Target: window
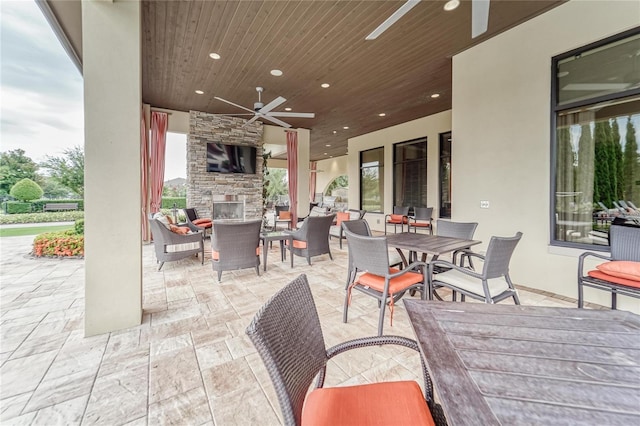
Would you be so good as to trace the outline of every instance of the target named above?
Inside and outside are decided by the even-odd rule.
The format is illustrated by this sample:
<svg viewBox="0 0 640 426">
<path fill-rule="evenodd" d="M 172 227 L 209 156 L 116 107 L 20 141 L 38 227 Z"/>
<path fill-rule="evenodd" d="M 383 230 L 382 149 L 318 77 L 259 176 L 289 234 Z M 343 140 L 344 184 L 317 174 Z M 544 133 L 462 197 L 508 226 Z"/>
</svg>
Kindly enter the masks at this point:
<svg viewBox="0 0 640 426">
<path fill-rule="evenodd" d="M 439 218 L 451 218 L 451 132 L 440 134 L 440 164 L 439 168 L 440 186 L 440 205 Z"/>
<path fill-rule="evenodd" d="M 394 147 L 394 206 L 427 207 L 427 137 L 395 144 Z"/>
<path fill-rule="evenodd" d="M 552 159 L 551 244 L 587 248 L 608 245 L 607 232 L 612 220 L 618 217 L 640 224 L 640 155 L 638 139 L 640 134 L 640 31 L 636 29 L 553 58 L 552 117 Z"/>
<path fill-rule="evenodd" d="M 384 212 L 384 148 L 382 147 L 360 152 L 360 202 L 361 208 L 370 212 Z"/>
</svg>

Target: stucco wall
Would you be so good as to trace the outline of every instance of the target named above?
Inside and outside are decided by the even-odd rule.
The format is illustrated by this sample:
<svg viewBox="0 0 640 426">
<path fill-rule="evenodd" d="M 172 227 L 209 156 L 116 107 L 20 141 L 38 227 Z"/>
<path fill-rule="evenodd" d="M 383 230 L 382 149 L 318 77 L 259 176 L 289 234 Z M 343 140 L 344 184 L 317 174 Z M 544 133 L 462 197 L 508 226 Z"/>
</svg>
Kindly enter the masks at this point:
<svg viewBox="0 0 640 426">
<path fill-rule="evenodd" d="M 513 257 L 511 270 L 514 282 L 576 298 L 577 294 L 576 274 L 578 250 L 549 247 L 550 171 L 550 106 L 551 60 L 554 56 L 640 25 L 640 1 L 572 1 L 453 57 L 453 153 L 453 220 L 480 222 L 476 236 L 487 244 L 492 235 L 513 235 L 517 230 L 525 233 Z M 607 305 L 610 299 L 602 292 L 585 290 L 586 300 Z M 640 304 L 636 299 L 621 298 L 620 307 L 638 311 Z M 490 209 L 480 209 L 480 200 L 490 201 Z"/>
</svg>

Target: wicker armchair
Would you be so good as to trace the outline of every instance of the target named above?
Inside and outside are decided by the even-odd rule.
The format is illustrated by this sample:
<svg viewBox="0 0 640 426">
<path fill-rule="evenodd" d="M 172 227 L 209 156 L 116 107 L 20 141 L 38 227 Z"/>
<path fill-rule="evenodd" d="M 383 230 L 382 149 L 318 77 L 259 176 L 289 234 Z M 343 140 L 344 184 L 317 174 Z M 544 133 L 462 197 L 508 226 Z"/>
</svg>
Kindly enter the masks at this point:
<svg viewBox="0 0 640 426">
<path fill-rule="evenodd" d="M 578 307 L 583 309 L 584 301 L 583 287 L 588 287 L 611 292 L 611 309 L 617 309 L 617 294 L 636 298 L 640 298 L 640 227 L 624 225 L 612 225 L 609 232 L 610 250 L 610 256 L 606 256 L 600 253 L 586 252 L 580 255 L 578 269 Z M 584 260 L 589 257 L 594 257 L 609 261 L 601 265 L 585 274 L 584 269 Z"/>
<path fill-rule="evenodd" d="M 422 229 L 427 230 L 431 235 L 433 232 L 433 226 L 432 221 L 433 207 L 414 207 L 414 216 L 409 218 L 408 229 L 409 232 L 411 232 L 412 228 L 415 233 L 418 229 Z"/>
<path fill-rule="evenodd" d="M 405 231 L 404 230 L 404 224 L 408 225 L 409 221 L 408 215 L 410 207 L 394 206 L 393 210 L 393 214 L 389 214 L 385 215 L 385 236 L 387 232 L 387 226 L 392 225 L 394 226 L 394 233 L 398 232 L 397 231 L 397 225 L 401 225 L 401 232 Z"/>
<path fill-rule="evenodd" d="M 328 254 L 331 260 L 333 259 L 330 249 L 329 240 L 329 229 L 336 215 L 328 215 L 324 216 L 310 216 L 305 219 L 301 228 L 294 231 L 289 231 L 292 235 L 294 243 L 288 246 L 292 256 L 291 261 L 293 267 L 293 254 L 307 258 L 308 265 L 311 265 L 311 257 L 324 254 Z"/>
<path fill-rule="evenodd" d="M 394 305 L 408 290 L 415 289 L 425 294 L 427 289 L 426 264 L 422 262 L 415 262 L 402 269 L 390 268 L 386 237 L 373 237 L 358 235 L 345 230 L 349 246 L 350 258 L 350 283 L 346 292 L 343 315 L 343 322 L 347 323 L 348 309 L 354 288 L 377 299 L 380 310 L 378 326 L 378 336 L 382 335 L 385 309 L 388 302 L 390 308 L 391 324 L 393 319 Z M 362 273 L 358 277 L 358 272 Z"/>
<path fill-rule="evenodd" d="M 433 425 L 435 417 L 439 425 L 444 423 L 443 411 L 433 400 L 432 382 L 421 356 L 424 383 L 424 396 L 415 381 L 388 382 L 336 388 L 323 388 L 327 362 L 335 356 L 352 349 L 389 344 L 399 345 L 419 351 L 416 341 L 404 337 L 390 336 L 363 338 L 348 341 L 327 349 L 323 336 L 318 315 L 306 276 L 301 275 L 278 292 L 258 311 L 246 332 L 257 349 L 266 367 L 276 391 L 285 425 L 320 424 L 386 424 Z M 309 389 L 317 376 L 316 387 L 308 394 Z"/>
<path fill-rule="evenodd" d="M 346 238 L 344 235 L 342 225 L 343 221 L 350 221 L 363 219 L 366 213 L 366 210 L 350 209 L 343 213 L 337 213 L 337 219 L 336 223 L 330 227 L 329 235 L 330 239 L 333 237 L 339 239 L 339 244 L 341 250 L 343 247 L 342 240 Z M 340 217 L 344 214 L 349 216 L 348 217 L 342 218 Z"/>
<path fill-rule="evenodd" d="M 434 288 L 441 287 L 449 288 L 454 292 L 461 292 L 461 301 L 464 302 L 467 296 L 490 303 L 495 303 L 512 296 L 516 305 L 520 304 L 517 291 L 514 287 L 509 275 L 509 262 L 516 247 L 523 233 L 519 232 L 513 237 L 492 237 L 485 256 L 471 252 L 465 253 L 463 257 L 474 257 L 484 261 L 482 272 L 479 273 L 447 261 L 437 260 L 429 262 L 429 285 L 428 298 L 432 299 Z M 435 275 L 433 270 L 438 267 L 444 267 L 450 270 Z"/>
<path fill-rule="evenodd" d="M 213 231 L 211 239 L 212 251 L 212 269 L 218 273 L 218 281 L 221 281 L 223 271 L 235 270 L 255 267 L 257 275 L 259 275 L 260 256 L 260 248 L 259 250 L 260 238 L 261 220 L 255 220 L 244 222 L 232 222 L 216 221 L 213 226 Z"/>
<path fill-rule="evenodd" d="M 187 234 L 178 234 L 173 232 L 156 219 L 150 219 L 149 221 L 151 228 L 156 255 L 157 260 L 160 264 L 158 270 L 159 272 L 166 261 L 174 261 L 179 260 L 200 254 L 202 262 L 204 264 L 204 247 L 203 234 L 199 232 Z"/>
<path fill-rule="evenodd" d="M 207 235 L 207 230 L 211 231 L 212 227 L 212 219 L 203 218 L 199 218 L 197 212 L 195 208 L 185 208 L 183 210 L 186 217 L 187 225 L 191 230 L 195 232 L 202 231 L 205 236 Z"/>
</svg>

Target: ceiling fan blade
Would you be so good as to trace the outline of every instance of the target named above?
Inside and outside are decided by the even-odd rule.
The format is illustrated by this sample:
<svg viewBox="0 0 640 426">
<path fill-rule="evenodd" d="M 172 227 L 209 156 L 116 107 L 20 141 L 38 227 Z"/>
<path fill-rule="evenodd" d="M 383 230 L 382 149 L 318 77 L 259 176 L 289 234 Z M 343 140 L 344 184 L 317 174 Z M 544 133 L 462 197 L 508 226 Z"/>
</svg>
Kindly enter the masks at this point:
<svg viewBox="0 0 640 426">
<path fill-rule="evenodd" d="M 246 127 L 251 124 L 259 118 L 259 115 L 256 114 L 256 115 L 245 123 L 244 124 L 242 127 Z"/>
<path fill-rule="evenodd" d="M 488 25 L 489 16 L 490 0 L 472 0 L 472 28 L 471 33 L 473 39 L 487 31 Z"/>
<path fill-rule="evenodd" d="M 364 40 L 374 40 L 414 7 L 421 1 L 419 0 L 407 0 L 405 4 L 403 5 L 372 32 Z"/>
<path fill-rule="evenodd" d="M 239 105 L 224 99 L 216 96 L 213 98 L 226 103 L 250 112 L 254 114 L 255 114 L 255 111 L 252 110 L 243 106 Z"/>
<path fill-rule="evenodd" d="M 285 122 L 273 117 L 269 115 L 263 114 L 262 117 L 263 118 L 279 125 L 283 127 L 289 128 L 292 126 L 291 125 Z"/>
<path fill-rule="evenodd" d="M 308 118 L 315 118 L 315 114 L 313 113 L 309 113 L 287 112 L 270 112 L 265 115 L 267 115 L 273 117 L 287 117 Z"/>
<path fill-rule="evenodd" d="M 258 111 L 263 114 L 264 114 L 268 112 L 277 107 L 286 101 L 287 100 L 283 97 L 279 96 L 279 97 L 275 99 L 263 107 Z"/>
</svg>

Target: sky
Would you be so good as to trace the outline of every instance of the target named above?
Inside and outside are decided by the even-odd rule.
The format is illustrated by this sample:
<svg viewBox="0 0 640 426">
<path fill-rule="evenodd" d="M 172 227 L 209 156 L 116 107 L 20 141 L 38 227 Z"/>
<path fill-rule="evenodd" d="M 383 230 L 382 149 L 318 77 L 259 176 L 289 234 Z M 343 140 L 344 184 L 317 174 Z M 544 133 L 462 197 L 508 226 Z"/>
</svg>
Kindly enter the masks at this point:
<svg viewBox="0 0 640 426">
<path fill-rule="evenodd" d="M 18 0 L 14 1 L 0 0 L 0 152 L 18 149 L 24 150 L 27 156 L 37 162 L 43 161 L 46 156 L 62 156 L 66 149 L 84 145 L 83 90 L 82 76 L 66 53 L 40 10 L 33 0 Z M 165 180 L 186 176 L 186 135 L 168 134 L 165 170 Z"/>
</svg>

